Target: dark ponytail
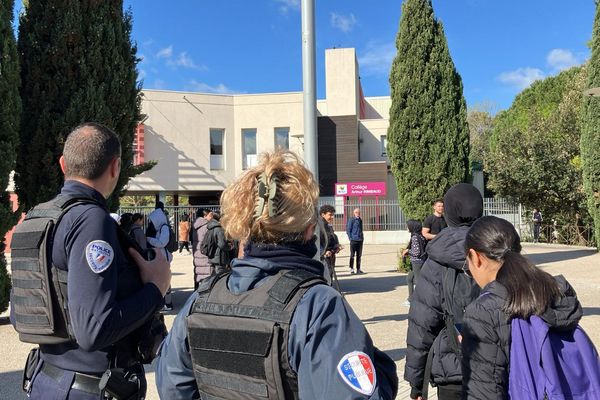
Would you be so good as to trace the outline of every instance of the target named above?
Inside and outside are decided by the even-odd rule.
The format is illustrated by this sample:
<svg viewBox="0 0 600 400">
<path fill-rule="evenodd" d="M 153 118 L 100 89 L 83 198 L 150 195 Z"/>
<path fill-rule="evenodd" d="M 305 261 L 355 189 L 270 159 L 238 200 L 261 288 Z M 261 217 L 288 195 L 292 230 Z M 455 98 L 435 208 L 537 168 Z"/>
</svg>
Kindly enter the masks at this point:
<svg viewBox="0 0 600 400">
<path fill-rule="evenodd" d="M 508 290 L 508 298 L 503 310 L 511 317 L 527 318 L 532 315 L 540 315 L 546 310 L 547 306 L 561 296 L 557 283 L 551 275 L 530 264 L 526 258 L 520 254 L 521 250 L 520 238 L 513 225 L 506 220 L 491 216 L 481 218 L 474 223 L 468 232 L 465 243 L 466 250 L 472 249 L 485 255 L 493 260 L 503 263 L 495 279 Z"/>
</svg>

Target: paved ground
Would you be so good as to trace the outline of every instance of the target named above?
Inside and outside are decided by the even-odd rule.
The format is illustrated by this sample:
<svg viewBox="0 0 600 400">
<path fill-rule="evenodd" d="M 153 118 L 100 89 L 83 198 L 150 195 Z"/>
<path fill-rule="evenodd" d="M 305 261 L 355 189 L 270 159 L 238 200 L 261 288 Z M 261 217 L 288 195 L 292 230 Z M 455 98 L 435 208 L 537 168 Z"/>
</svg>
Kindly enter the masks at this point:
<svg viewBox="0 0 600 400">
<path fill-rule="evenodd" d="M 396 272 L 397 246 L 380 245 L 365 246 L 363 260 L 365 275 L 350 275 L 346 267 L 349 255 L 344 251 L 338 259 L 337 271 L 341 285 L 348 301 L 368 329 L 376 345 L 394 359 L 398 367 L 398 374 L 402 377 L 406 348 L 407 308 L 401 305 L 407 298 L 406 276 Z M 541 266 L 551 274 L 563 274 L 575 288 L 584 307 L 585 316 L 581 324 L 588 333 L 596 345 L 600 346 L 600 268 L 600 255 L 593 250 L 583 248 L 547 245 L 526 245 L 524 250 L 533 262 Z M 17 336 L 6 318 L 0 318 L 1 357 L 0 364 L 0 399 L 22 399 L 26 398 L 19 389 L 22 367 L 31 345 L 19 342 Z M 173 264 L 173 286 L 176 306 L 181 306 L 193 289 L 192 278 L 191 255 L 176 255 Z M 154 383 L 154 370 L 150 366 L 148 375 L 149 385 L 148 399 L 158 399 Z M 408 386 L 402 382 L 397 399 L 408 399 Z M 176 313 L 177 309 L 167 315 L 167 324 L 170 326 Z"/>
</svg>

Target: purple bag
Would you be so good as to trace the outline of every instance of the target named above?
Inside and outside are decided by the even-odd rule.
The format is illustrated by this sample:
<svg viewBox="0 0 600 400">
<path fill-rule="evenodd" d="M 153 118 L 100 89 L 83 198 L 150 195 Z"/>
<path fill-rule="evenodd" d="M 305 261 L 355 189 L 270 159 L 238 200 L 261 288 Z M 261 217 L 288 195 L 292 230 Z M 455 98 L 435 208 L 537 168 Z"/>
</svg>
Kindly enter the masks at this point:
<svg viewBox="0 0 600 400">
<path fill-rule="evenodd" d="M 600 399 L 600 362 L 597 351 L 588 336 L 579 326 L 571 331 L 560 331 L 550 330 L 546 322 L 537 316 L 533 316 L 526 320 L 516 318 L 512 320 L 511 327 L 512 337 L 511 341 L 508 394 L 510 399 L 520 399 L 581 400 Z"/>
</svg>

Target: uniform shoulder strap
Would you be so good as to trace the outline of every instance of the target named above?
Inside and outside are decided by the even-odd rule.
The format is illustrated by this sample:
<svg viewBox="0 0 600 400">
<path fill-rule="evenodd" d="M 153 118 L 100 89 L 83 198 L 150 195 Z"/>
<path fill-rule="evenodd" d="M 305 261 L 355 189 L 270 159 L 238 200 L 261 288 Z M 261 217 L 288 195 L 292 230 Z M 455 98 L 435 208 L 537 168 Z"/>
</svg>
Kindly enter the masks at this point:
<svg viewBox="0 0 600 400">
<path fill-rule="evenodd" d="M 197 291 L 199 295 L 190 309 L 192 311 L 197 309 L 202 303 L 206 303 L 207 300 L 211 291 L 219 280 L 222 278 L 228 279 L 227 278 L 230 274 L 230 272 L 226 272 L 220 274 L 212 275 L 202 280 L 199 285 Z"/>
<path fill-rule="evenodd" d="M 25 219 L 44 218 L 48 218 L 58 220 L 69 210 L 77 205 L 86 204 L 95 204 L 100 205 L 98 202 L 90 198 L 84 197 L 78 197 L 58 196 L 53 199 L 45 203 L 41 203 L 30 210 L 26 215 Z"/>
<path fill-rule="evenodd" d="M 202 295 L 204 293 L 209 292 L 220 278 L 226 275 L 227 275 L 231 274 L 229 273 L 230 272 L 222 274 L 212 275 L 206 278 L 201 281 L 197 290 L 198 293 Z"/>
<path fill-rule="evenodd" d="M 318 284 L 327 284 L 323 277 L 317 275 L 302 269 L 292 269 L 284 272 L 278 279 L 274 286 L 268 291 L 269 297 L 265 303 L 265 307 L 283 309 L 295 295 L 299 289 L 311 287 Z"/>
</svg>

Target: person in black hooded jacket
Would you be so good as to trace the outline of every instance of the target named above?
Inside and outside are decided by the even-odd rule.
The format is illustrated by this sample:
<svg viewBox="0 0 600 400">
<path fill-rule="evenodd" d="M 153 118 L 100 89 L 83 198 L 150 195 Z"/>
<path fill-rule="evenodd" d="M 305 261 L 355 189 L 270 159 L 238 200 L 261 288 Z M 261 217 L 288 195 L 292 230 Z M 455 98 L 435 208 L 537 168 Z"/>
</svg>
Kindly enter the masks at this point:
<svg viewBox="0 0 600 400">
<path fill-rule="evenodd" d="M 482 289 L 481 295 L 467 307 L 461 328 L 462 346 L 463 399 L 473 400 L 508 399 L 511 332 L 511 321 L 513 317 L 527 319 L 533 315 L 538 315 L 549 325 L 551 330 L 574 330 L 582 316 L 582 309 L 574 290 L 562 276 L 554 277 L 531 264 L 520 254 L 521 248 L 520 239 L 513 225 L 507 221 L 493 216 L 486 216 L 477 221 L 468 232 L 465 243 L 469 273 Z"/>
<path fill-rule="evenodd" d="M 444 316 L 449 314 L 457 325 L 461 323 L 464 310 L 469 303 L 479 296 L 479 287 L 463 270 L 465 259 L 464 241 L 469 227 L 483 214 L 483 200 L 479 191 L 472 184 L 460 183 L 449 189 L 444 197 L 445 212 L 444 216 L 448 227 L 440 232 L 427 246 L 428 258 L 422 268 L 419 280 L 419 290 L 414 292 L 409 311 L 407 341 L 407 352 L 404 379 L 411 384 L 410 398 L 415 399 L 426 397 L 427 383 L 431 377 L 432 383 L 438 387 L 438 396 L 439 400 L 461 399 L 462 381 L 460 354 L 460 348 L 452 327 L 449 336 L 446 321 L 452 320 Z M 431 372 L 430 376 L 425 377 L 427 362 L 431 350 L 432 354 L 430 368 Z"/>
<path fill-rule="evenodd" d="M 219 274 L 226 271 L 230 261 L 230 252 L 232 248 L 231 244 L 226 239 L 224 230 L 220 223 L 220 214 L 213 211 L 213 218 L 208 222 L 206 235 L 213 235 L 213 240 L 216 246 L 215 254 L 208 260 L 210 265 L 214 268 L 214 273 Z"/>
</svg>

